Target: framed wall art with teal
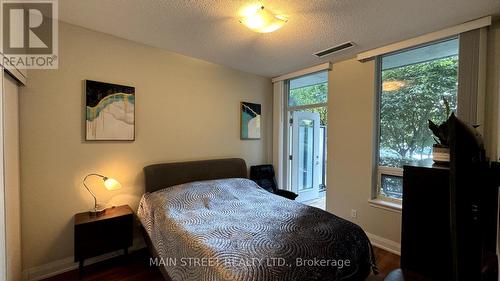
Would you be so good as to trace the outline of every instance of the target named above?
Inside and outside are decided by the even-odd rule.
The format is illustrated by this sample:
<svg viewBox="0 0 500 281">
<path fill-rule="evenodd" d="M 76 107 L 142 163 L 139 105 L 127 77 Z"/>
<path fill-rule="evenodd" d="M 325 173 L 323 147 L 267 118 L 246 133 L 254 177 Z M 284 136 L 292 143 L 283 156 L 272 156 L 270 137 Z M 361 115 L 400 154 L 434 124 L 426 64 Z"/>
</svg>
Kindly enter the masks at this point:
<svg viewBox="0 0 500 281">
<path fill-rule="evenodd" d="M 245 102 L 241 102 L 241 139 L 246 140 L 261 139 L 261 105 L 253 103 Z"/>
<path fill-rule="evenodd" d="M 85 140 L 89 141 L 131 141 L 135 140 L 135 88 L 133 87 L 89 80 L 85 80 L 86 98 L 86 112 L 85 116 L 86 134 Z"/>
</svg>

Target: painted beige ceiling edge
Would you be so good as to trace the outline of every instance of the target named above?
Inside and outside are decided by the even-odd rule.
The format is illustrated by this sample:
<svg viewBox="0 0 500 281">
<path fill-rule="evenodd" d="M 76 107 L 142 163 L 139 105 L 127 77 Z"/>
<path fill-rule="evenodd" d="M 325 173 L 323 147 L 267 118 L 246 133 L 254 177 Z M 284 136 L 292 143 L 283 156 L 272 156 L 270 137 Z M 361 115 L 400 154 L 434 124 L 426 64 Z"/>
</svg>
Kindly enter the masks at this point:
<svg viewBox="0 0 500 281">
<path fill-rule="evenodd" d="M 357 53 L 448 27 L 488 15 L 500 15 L 500 0 L 412 0 L 284 0 L 260 1 L 266 8 L 289 17 L 288 23 L 276 32 L 264 34 L 253 32 L 238 22 L 238 14 L 242 7 L 256 1 L 226 0 L 59 0 L 59 20 L 94 30 L 219 64 L 247 72 L 269 77 L 276 76 L 328 61 L 334 62 L 354 57 Z M 321 59 L 314 57 L 313 53 L 347 41 L 354 41 L 357 46 L 342 53 Z"/>
</svg>

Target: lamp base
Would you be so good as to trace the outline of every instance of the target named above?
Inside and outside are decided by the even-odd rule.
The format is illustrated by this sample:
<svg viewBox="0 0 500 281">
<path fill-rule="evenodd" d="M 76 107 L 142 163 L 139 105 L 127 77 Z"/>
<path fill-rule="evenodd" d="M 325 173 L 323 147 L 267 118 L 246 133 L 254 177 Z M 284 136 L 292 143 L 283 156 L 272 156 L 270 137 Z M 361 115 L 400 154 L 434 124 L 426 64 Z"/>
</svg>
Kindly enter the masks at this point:
<svg viewBox="0 0 500 281">
<path fill-rule="evenodd" d="M 96 208 L 89 210 L 89 216 L 94 217 L 101 216 L 105 214 L 106 210 L 105 208 L 97 207 Z"/>
</svg>

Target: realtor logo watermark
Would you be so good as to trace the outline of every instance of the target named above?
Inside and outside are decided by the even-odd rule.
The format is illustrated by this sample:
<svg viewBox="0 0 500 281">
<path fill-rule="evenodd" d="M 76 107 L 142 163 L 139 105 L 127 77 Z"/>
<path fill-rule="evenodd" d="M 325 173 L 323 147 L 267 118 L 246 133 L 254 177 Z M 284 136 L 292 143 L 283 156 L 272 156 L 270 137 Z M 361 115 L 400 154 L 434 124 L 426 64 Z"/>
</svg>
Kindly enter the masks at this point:
<svg viewBox="0 0 500 281">
<path fill-rule="evenodd" d="M 2 26 L 1 31 L 3 58 L 3 64 L 6 68 L 13 67 L 19 69 L 54 69 L 58 68 L 58 4 L 56 0 L 34 1 L 24 1 L 0 0 L 1 4 Z"/>
</svg>

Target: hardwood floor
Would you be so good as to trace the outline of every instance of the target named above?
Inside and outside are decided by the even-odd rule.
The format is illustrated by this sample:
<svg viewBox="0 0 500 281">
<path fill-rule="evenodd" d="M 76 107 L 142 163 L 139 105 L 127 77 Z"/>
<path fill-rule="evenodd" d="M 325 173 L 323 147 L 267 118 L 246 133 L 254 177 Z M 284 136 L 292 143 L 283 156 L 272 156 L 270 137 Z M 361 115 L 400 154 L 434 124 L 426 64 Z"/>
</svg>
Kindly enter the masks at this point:
<svg viewBox="0 0 500 281">
<path fill-rule="evenodd" d="M 145 280 L 152 281 L 162 281 L 164 280 L 158 268 L 149 266 L 149 255 L 148 250 L 144 249 L 131 254 L 125 259 L 121 257 L 102 262 L 85 267 L 83 280 L 88 281 L 141 281 Z M 381 281 L 391 270 L 399 267 L 399 256 L 393 254 L 378 248 L 373 247 L 376 258 L 380 274 L 376 276 L 370 276 L 366 281 Z M 78 280 L 78 270 L 74 270 L 43 280 L 46 281 L 71 281 Z"/>
<path fill-rule="evenodd" d="M 380 281 L 384 279 L 388 273 L 395 269 L 400 267 L 400 258 L 399 256 L 381 249 L 379 248 L 373 247 L 377 266 L 379 270 L 379 274 L 375 276 L 371 275 L 366 281 Z"/>
</svg>

